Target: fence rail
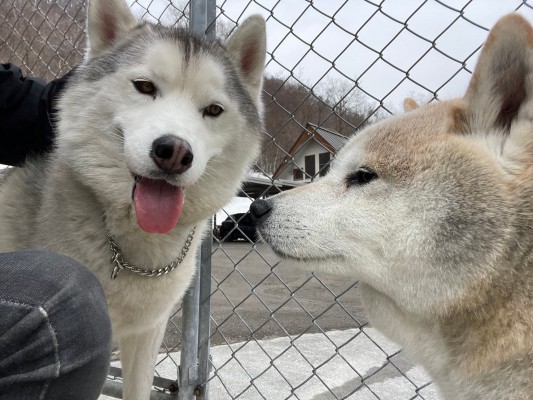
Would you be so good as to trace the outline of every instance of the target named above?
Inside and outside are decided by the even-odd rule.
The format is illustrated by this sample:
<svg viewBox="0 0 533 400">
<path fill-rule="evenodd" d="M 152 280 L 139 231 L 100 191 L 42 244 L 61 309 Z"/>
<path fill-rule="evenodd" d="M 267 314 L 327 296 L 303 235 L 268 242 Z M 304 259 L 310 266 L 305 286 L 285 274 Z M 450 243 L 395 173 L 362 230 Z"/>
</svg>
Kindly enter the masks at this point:
<svg viewBox="0 0 533 400">
<path fill-rule="evenodd" d="M 367 325 L 359 299 L 357 283 L 341 278 L 289 270 L 269 250 L 258 245 L 244 213 L 251 200 L 310 182 L 327 171 L 329 161 L 350 135 L 372 122 L 401 111 L 403 99 L 408 96 L 424 103 L 463 93 L 489 27 L 503 14 L 517 10 L 533 21 L 532 1 L 458 0 L 408 0 L 404 1 L 328 0 L 215 0 L 127 0 L 136 15 L 155 23 L 186 25 L 200 36 L 225 38 L 248 14 L 259 13 L 266 17 L 268 36 L 268 58 L 264 85 L 265 129 L 262 154 L 247 179 L 239 198 L 213 218 L 214 234 L 203 243 L 198 263 L 201 273 L 183 302 L 170 319 L 156 369 L 152 399 L 174 398 L 227 399 L 440 399 L 424 371 L 404 358 L 399 348 Z M 85 3 L 81 0 L 0 0 L 0 61 L 18 64 L 25 72 L 49 80 L 65 74 L 82 60 L 85 44 Z M 113 366 L 104 393 L 119 398 L 121 391 L 120 368 Z"/>
</svg>

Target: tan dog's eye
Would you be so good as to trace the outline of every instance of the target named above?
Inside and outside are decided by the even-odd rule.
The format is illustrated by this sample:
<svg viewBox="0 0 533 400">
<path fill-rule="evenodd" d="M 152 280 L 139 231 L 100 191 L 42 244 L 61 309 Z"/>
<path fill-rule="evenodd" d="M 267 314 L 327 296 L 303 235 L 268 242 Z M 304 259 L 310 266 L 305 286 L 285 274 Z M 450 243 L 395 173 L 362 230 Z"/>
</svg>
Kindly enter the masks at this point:
<svg viewBox="0 0 533 400">
<path fill-rule="evenodd" d="M 346 181 L 346 185 L 349 187 L 356 185 L 363 185 L 369 183 L 374 180 L 378 178 L 377 173 L 371 169 L 367 167 L 360 167 L 356 172 L 351 174 L 347 176 Z"/>
<path fill-rule="evenodd" d="M 133 80 L 132 82 L 136 90 L 140 93 L 148 95 L 155 97 L 156 93 L 157 93 L 157 89 L 153 82 L 143 79 L 136 79 L 138 80 Z"/>
</svg>

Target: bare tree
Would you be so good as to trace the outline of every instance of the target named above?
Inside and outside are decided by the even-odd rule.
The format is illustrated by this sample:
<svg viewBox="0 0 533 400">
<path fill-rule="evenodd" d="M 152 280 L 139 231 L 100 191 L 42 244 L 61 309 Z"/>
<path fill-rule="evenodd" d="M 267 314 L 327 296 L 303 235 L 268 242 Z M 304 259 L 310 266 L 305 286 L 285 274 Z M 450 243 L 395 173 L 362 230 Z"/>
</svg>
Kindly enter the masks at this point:
<svg viewBox="0 0 533 400">
<path fill-rule="evenodd" d="M 363 95 L 347 83 L 331 80 L 324 83 L 323 87 L 318 88 L 320 93 L 291 78 L 285 79 L 267 76 L 264 83 L 265 125 L 266 133 L 261 157 L 257 164 L 259 169 L 271 175 L 286 157 L 291 148 L 304 129 L 308 122 L 327 128 L 332 129 L 345 136 L 349 136 L 366 123 L 370 112 L 364 101 Z"/>
<path fill-rule="evenodd" d="M 370 112 L 370 106 L 366 103 L 364 93 L 359 90 L 355 84 L 346 80 L 335 79 L 328 77 L 318 85 L 318 90 L 322 93 L 321 97 L 322 101 L 330 107 L 331 111 L 327 118 L 322 125 L 338 132 L 346 136 L 350 135 L 356 130 L 360 128 L 366 123 L 366 119 Z"/>
<path fill-rule="evenodd" d="M 170 0 L 160 16 L 153 22 L 159 22 L 167 26 L 178 26 L 188 28 L 189 23 L 190 1 L 186 0 Z"/>
<path fill-rule="evenodd" d="M 14 63 L 22 67 L 26 74 L 31 74 L 50 80 L 67 72 L 80 62 L 82 58 L 82 54 L 80 50 L 84 48 L 85 36 L 84 32 L 85 20 L 85 8 L 82 0 L 38 1 L 10 0 L 0 0 L 0 15 L 4 16 L 0 23 L 0 61 Z"/>
</svg>

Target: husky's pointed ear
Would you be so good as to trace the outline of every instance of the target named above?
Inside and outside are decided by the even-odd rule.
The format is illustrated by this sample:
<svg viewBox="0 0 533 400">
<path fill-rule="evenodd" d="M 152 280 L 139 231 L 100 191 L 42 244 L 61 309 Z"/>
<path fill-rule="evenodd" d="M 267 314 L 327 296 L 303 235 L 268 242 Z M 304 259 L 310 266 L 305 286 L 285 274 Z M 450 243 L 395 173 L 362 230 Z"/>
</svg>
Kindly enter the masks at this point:
<svg viewBox="0 0 533 400">
<path fill-rule="evenodd" d="M 137 22 L 124 0 L 89 0 L 87 25 L 88 35 L 88 39 L 87 58 L 92 58 L 99 55 L 102 51 L 109 47 L 115 40 L 119 39 L 127 32 L 135 26 Z"/>
<path fill-rule="evenodd" d="M 411 97 L 407 97 L 406 99 L 405 97 L 403 104 L 404 112 L 409 112 L 414 110 L 420 107 L 418 103 L 412 98 Z"/>
<path fill-rule="evenodd" d="M 237 64 L 246 84 L 247 88 L 254 99 L 258 98 L 261 92 L 266 55 L 266 30 L 264 18 L 259 15 L 253 15 L 245 20 L 229 38 L 225 44 L 227 49 Z"/>
<path fill-rule="evenodd" d="M 495 128 L 506 130 L 510 128 L 511 123 L 518 115 L 521 108 L 533 95 L 533 28 L 524 18 L 517 14 L 510 14 L 500 19 L 490 32 L 483 48 L 465 97 L 468 113 L 469 127 L 471 131 L 489 131 Z"/>
</svg>

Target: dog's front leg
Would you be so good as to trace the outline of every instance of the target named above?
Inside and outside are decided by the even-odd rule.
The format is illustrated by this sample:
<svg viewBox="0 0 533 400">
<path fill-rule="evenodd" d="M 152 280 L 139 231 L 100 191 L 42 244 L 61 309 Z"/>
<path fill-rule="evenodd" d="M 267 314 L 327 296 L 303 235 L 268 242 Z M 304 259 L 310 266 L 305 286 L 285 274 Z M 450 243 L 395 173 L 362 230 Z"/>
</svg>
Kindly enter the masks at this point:
<svg viewBox="0 0 533 400">
<path fill-rule="evenodd" d="M 156 359 L 163 337 L 166 325 L 166 320 L 163 320 L 151 329 L 138 333 L 119 338 L 119 342 L 120 348 L 124 382 L 123 389 L 123 399 L 128 400 L 148 400 L 150 396 L 151 386 L 153 378 Z"/>
</svg>

